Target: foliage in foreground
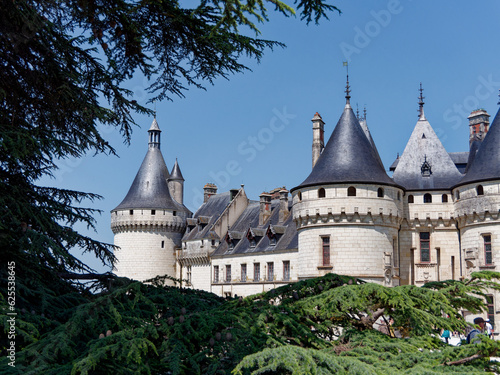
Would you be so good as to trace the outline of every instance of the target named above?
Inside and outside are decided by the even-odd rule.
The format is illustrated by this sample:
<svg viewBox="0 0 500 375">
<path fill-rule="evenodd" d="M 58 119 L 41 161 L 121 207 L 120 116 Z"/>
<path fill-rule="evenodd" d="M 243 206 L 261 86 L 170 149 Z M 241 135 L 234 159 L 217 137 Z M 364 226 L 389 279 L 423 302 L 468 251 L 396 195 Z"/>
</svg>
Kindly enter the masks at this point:
<svg viewBox="0 0 500 375">
<path fill-rule="evenodd" d="M 242 374 L 377 374 L 400 373 L 416 374 L 453 373 L 482 373 L 495 367 L 486 357 L 496 354 L 500 345 L 484 337 L 480 345 L 447 346 L 437 337 L 440 329 L 462 330 L 467 326 L 459 314 L 459 308 L 468 307 L 472 312 L 485 309 L 482 294 L 489 288 L 497 288 L 498 273 L 482 272 L 463 282 L 455 281 L 429 284 L 424 287 L 405 286 L 389 288 L 334 274 L 289 285 L 261 294 L 245 298 L 225 299 L 203 291 L 160 286 L 160 280 L 150 285 L 123 279 L 114 279 L 110 289 L 97 295 L 80 295 L 62 317 L 43 317 L 29 311 L 19 315 L 18 335 L 25 346 L 20 348 L 13 373 L 32 374 Z M 406 337 L 394 339 L 373 329 L 373 322 L 389 315 L 395 317 L 395 326 Z M 0 361 L 0 369 L 9 369 L 3 357 Z M 450 363 L 469 357 L 461 366 Z M 449 313 L 450 318 L 443 317 L 443 312 Z"/>
</svg>

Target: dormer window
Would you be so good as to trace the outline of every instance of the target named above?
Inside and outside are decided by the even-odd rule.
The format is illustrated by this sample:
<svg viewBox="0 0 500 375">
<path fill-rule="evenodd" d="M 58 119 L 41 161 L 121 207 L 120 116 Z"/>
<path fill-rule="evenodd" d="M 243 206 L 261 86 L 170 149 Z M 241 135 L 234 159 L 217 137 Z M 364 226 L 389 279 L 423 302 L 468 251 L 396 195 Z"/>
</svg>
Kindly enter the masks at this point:
<svg viewBox="0 0 500 375">
<path fill-rule="evenodd" d="M 264 229 L 256 228 L 248 228 L 246 235 L 247 240 L 248 238 L 250 248 L 255 248 L 257 244 L 265 234 L 265 230 Z"/>
<path fill-rule="evenodd" d="M 430 176 L 432 173 L 431 166 L 427 160 L 425 155 L 424 157 L 424 161 L 421 167 L 421 173 L 423 177 L 430 177 Z"/>
<path fill-rule="evenodd" d="M 267 230 L 266 234 L 269 239 L 269 245 L 271 246 L 275 246 L 283 234 L 285 233 L 286 227 L 282 226 L 274 225 L 270 225 Z"/>
</svg>

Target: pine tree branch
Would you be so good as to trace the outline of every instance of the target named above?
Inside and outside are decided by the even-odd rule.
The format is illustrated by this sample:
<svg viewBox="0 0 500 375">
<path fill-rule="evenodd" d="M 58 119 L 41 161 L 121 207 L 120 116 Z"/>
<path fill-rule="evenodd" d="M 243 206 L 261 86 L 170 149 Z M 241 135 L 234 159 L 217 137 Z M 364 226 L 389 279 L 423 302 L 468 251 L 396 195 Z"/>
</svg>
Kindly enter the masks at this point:
<svg viewBox="0 0 500 375">
<path fill-rule="evenodd" d="M 461 365 L 472 361 L 484 357 L 484 355 L 477 353 L 472 356 L 468 357 L 455 361 L 450 362 L 446 362 L 445 365 L 449 366 L 456 365 Z"/>
</svg>

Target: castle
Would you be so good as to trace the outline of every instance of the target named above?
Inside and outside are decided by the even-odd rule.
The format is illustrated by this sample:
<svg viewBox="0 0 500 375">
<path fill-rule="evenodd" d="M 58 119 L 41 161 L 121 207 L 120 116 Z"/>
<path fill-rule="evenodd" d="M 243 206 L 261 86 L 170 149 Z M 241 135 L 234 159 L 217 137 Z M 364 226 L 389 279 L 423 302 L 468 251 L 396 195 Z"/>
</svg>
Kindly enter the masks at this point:
<svg viewBox="0 0 500 375">
<path fill-rule="evenodd" d="M 402 155 L 391 165 L 392 177 L 387 174 L 367 126 L 366 118 L 355 114 L 350 104 L 350 91 L 347 83 L 345 108 L 325 146 L 324 122 L 317 112 L 312 119 L 312 170 L 302 183 L 288 191 L 285 187 L 262 193 L 258 201 L 247 198 L 243 187 L 218 194 L 217 186 L 208 183 L 204 188 L 204 202 L 194 215 L 183 204 L 183 177 L 177 162 L 169 173 L 160 150 L 160 129 L 155 118 L 149 130 L 148 151 L 126 197 L 111 213 L 111 227 L 115 235 L 117 275 L 142 280 L 165 274 L 183 280 L 182 286 L 206 290 L 222 296 L 248 295 L 268 290 L 287 283 L 331 273 L 345 274 L 388 286 L 409 284 L 420 285 L 430 281 L 465 278 L 477 270 L 495 270 L 500 261 L 500 110 L 490 126 L 489 114 L 480 108 L 469 115 L 470 147 L 469 152 L 447 153 L 424 114 L 422 91 L 420 97 L 419 117 Z M 493 292 L 488 298 L 488 317 L 494 322 L 498 297 Z"/>
</svg>

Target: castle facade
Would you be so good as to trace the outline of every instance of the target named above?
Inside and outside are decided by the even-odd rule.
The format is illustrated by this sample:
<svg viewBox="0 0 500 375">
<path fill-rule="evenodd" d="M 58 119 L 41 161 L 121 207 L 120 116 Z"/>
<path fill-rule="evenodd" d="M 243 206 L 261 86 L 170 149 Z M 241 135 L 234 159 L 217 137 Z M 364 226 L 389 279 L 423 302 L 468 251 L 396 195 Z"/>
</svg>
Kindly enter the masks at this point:
<svg viewBox="0 0 500 375">
<path fill-rule="evenodd" d="M 204 186 L 204 202 L 193 215 L 183 204 L 183 178 L 177 160 L 171 172 L 167 168 L 160 150 L 160 130 L 155 118 L 150 128 L 148 151 L 126 197 L 111 213 L 111 226 L 115 235 L 117 275 L 144 281 L 160 274 L 183 280 L 182 286 L 210 291 L 222 296 L 250 295 L 303 279 L 317 277 L 331 272 L 348 275 L 388 286 L 409 284 L 420 285 L 432 281 L 467 278 L 474 270 L 495 270 L 500 261 L 500 110 L 491 124 L 486 110 L 476 110 L 469 115 L 470 148 L 467 152 L 447 153 L 425 116 L 422 94 L 418 120 L 403 153 L 390 167 L 392 178 L 386 172 L 364 117 L 355 114 L 351 106 L 348 86 L 345 107 L 326 145 L 323 120 L 317 112 L 312 119 L 312 170 L 302 183 L 289 191 L 284 187 L 261 193 L 258 201 L 247 198 L 244 187 L 220 193 L 215 185 L 209 183 Z M 488 297 L 489 308 L 488 317 L 494 322 L 497 309 L 497 297 L 494 292 Z"/>
</svg>

